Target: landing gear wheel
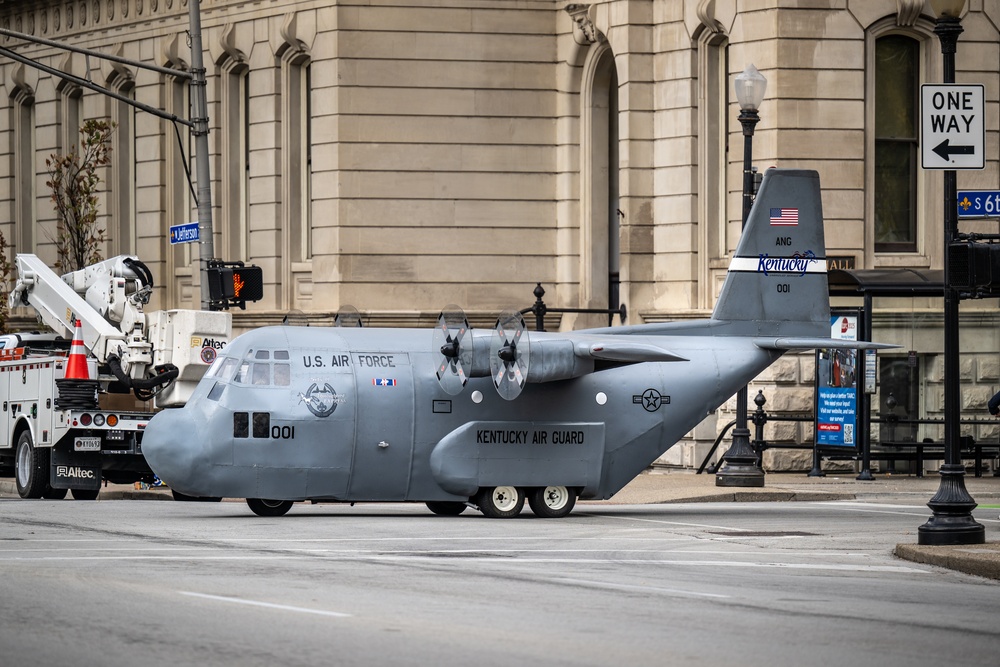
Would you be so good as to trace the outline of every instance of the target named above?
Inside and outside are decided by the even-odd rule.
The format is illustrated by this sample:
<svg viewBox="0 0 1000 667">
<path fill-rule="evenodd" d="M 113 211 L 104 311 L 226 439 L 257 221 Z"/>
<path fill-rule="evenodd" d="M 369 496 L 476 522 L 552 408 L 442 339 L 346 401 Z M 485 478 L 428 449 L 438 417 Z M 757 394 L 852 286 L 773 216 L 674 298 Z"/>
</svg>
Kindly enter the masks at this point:
<svg viewBox="0 0 1000 667">
<path fill-rule="evenodd" d="M 517 516 L 523 509 L 525 497 L 521 489 L 511 486 L 499 486 L 497 487 L 486 487 L 480 490 L 476 497 L 476 503 L 484 516 L 491 518 L 512 518 Z"/>
<path fill-rule="evenodd" d="M 247 498 L 246 501 L 250 509 L 259 516 L 270 517 L 277 517 L 282 516 L 288 512 L 293 505 L 293 501 L 287 501 L 267 499 Z"/>
<path fill-rule="evenodd" d="M 71 489 L 72 497 L 76 500 L 92 501 L 97 499 L 100 492 L 100 489 Z"/>
<path fill-rule="evenodd" d="M 446 516 L 457 516 L 463 513 L 467 507 L 466 503 L 462 502 L 438 501 L 431 501 L 426 503 L 426 505 L 430 511 L 437 515 Z"/>
<path fill-rule="evenodd" d="M 51 451 L 47 448 L 34 448 L 30 431 L 25 430 L 19 437 L 16 448 L 15 463 L 15 476 L 17 489 L 21 498 L 32 499 L 42 498 L 49 489 L 48 478 Z"/>
<path fill-rule="evenodd" d="M 69 489 L 56 489 L 50 487 L 44 492 L 42 497 L 46 499 L 60 500 L 65 498 Z"/>
<path fill-rule="evenodd" d="M 536 516 L 543 518 L 559 518 L 567 516 L 575 506 L 577 492 L 564 486 L 549 486 L 531 490 L 528 495 L 528 502 L 531 509 Z"/>
</svg>

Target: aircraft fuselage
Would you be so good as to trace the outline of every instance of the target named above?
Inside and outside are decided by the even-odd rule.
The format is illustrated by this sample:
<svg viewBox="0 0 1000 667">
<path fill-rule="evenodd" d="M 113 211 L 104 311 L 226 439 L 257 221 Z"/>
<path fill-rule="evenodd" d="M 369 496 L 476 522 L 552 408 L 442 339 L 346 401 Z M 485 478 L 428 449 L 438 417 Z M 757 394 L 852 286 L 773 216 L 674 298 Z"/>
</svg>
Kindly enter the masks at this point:
<svg viewBox="0 0 1000 667">
<path fill-rule="evenodd" d="M 185 407 L 157 414 L 143 449 L 157 473 L 178 491 L 188 495 L 302 500 L 375 501 L 468 501 L 480 488 L 502 485 L 523 487 L 560 486 L 576 489 L 582 498 L 609 498 L 720 405 L 779 354 L 757 348 L 747 339 L 699 335 L 650 336 L 646 342 L 666 347 L 690 361 L 621 365 L 571 379 L 526 385 L 518 400 L 507 401 L 496 394 L 489 377 L 471 378 L 461 395 L 448 395 L 437 381 L 430 331 L 378 329 L 267 327 L 237 337 L 215 363 Z M 531 333 L 533 344 L 557 334 Z"/>
</svg>

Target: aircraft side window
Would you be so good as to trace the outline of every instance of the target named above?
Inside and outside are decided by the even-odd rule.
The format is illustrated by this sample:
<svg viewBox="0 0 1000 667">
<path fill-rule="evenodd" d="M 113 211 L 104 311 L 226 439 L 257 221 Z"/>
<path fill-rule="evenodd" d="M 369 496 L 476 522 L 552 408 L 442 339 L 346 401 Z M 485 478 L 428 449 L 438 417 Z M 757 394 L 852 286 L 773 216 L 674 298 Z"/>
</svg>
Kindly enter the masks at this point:
<svg viewBox="0 0 1000 667">
<path fill-rule="evenodd" d="M 235 382 L 244 384 L 248 383 L 249 379 L 250 371 L 250 362 L 244 360 L 240 365 L 239 369 L 234 379 Z"/>
<path fill-rule="evenodd" d="M 275 363 L 274 366 L 274 384 L 277 386 L 290 386 L 290 364 Z M 277 358 L 277 351 L 275 355 Z"/>
<path fill-rule="evenodd" d="M 275 350 L 274 353 L 274 360 L 289 360 L 290 358 L 289 352 L 286 350 Z"/>
<path fill-rule="evenodd" d="M 270 358 L 269 350 L 258 350 L 255 355 L 255 358 L 259 360 L 266 360 Z"/>
<path fill-rule="evenodd" d="M 204 377 L 208 378 L 213 377 L 217 375 L 222 365 L 225 358 L 220 356 L 216 358 L 205 373 Z"/>
<path fill-rule="evenodd" d="M 253 364 L 252 377 L 252 384 L 259 386 L 270 384 L 270 364 L 257 362 Z"/>
<path fill-rule="evenodd" d="M 231 380 L 235 369 L 239 363 L 237 359 L 230 357 L 225 357 L 218 371 L 218 375 L 222 380 L 227 381 Z"/>
</svg>

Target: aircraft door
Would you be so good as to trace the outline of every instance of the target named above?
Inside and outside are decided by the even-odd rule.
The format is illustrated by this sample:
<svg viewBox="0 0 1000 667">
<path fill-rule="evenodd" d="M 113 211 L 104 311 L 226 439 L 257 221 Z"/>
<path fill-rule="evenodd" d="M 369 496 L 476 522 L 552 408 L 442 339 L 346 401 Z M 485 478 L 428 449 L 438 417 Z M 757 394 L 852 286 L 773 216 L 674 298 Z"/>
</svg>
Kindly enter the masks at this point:
<svg viewBox="0 0 1000 667">
<path fill-rule="evenodd" d="M 357 392 L 355 449 L 350 484 L 350 498 L 357 500 L 402 500 L 407 497 L 412 466 L 414 432 L 413 375 L 409 355 L 405 353 L 355 352 L 352 356 Z"/>
</svg>

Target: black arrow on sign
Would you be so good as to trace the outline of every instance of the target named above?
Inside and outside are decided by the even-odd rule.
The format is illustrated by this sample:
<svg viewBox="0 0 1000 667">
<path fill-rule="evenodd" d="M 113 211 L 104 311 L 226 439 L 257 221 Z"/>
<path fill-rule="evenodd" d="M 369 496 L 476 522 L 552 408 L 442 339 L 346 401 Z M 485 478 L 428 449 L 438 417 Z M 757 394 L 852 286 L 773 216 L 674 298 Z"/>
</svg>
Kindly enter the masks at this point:
<svg viewBox="0 0 1000 667">
<path fill-rule="evenodd" d="M 975 154 L 975 146 L 971 145 L 961 145 L 950 146 L 947 138 L 931 150 L 945 160 L 950 161 L 950 155 L 971 155 Z"/>
</svg>

